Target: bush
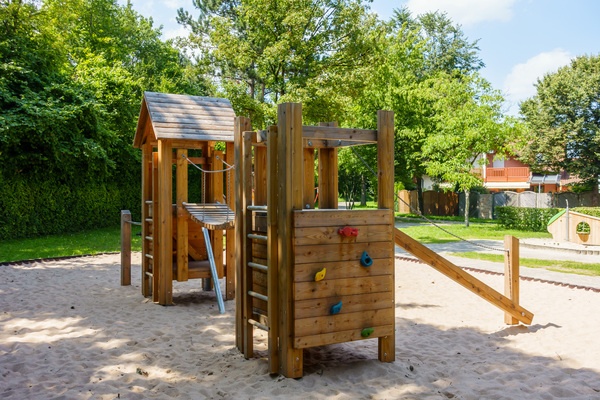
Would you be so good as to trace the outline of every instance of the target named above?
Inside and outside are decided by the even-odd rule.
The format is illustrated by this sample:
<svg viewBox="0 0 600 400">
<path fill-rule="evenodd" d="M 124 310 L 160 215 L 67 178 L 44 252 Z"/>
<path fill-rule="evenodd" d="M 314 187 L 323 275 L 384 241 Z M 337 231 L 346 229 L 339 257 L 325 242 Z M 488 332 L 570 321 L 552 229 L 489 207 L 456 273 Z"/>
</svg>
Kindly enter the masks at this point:
<svg viewBox="0 0 600 400">
<path fill-rule="evenodd" d="M 140 188 L 138 184 L 124 186 L 117 183 L 102 183 L 90 182 L 82 186 L 67 185 L 51 178 L 35 181 L 20 179 L 3 180 L 0 175 L 0 240 L 14 239 L 79 231 L 103 227 L 118 226 L 120 221 L 120 209 L 131 209 L 134 220 L 139 219 L 140 199 Z"/>
<path fill-rule="evenodd" d="M 527 208 L 506 206 L 496 207 L 496 209 L 499 225 L 507 229 L 513 229 L 527 231 L 543 232 L 547 231 L 547 227 L 548 223 L 552 217 L 562 210 L 558 208 Z"/>
<path fill-rule="evenodd" d="M 572 211 L 600 218 L 600 207 L 576 207 L 571 209 Z"/>
</svg>

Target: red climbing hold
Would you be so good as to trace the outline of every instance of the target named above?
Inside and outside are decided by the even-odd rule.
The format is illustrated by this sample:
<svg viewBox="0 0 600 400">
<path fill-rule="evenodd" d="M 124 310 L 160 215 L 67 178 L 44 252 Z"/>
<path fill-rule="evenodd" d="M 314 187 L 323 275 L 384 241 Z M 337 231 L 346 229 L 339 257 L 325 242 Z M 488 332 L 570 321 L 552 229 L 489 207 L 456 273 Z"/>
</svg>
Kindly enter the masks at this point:
<svg viewBox="0 0 600 400">
<path fill-rule="evenodd" d="M 350 237 L 352 236 L 357 237 L 359 232 L 360 231 L 356 228 L 350 227 L 351 226 L 346 226 L 346 227 L 338 229 L 338 234 L 340 234 L 342 236 Z"/>
</svg>

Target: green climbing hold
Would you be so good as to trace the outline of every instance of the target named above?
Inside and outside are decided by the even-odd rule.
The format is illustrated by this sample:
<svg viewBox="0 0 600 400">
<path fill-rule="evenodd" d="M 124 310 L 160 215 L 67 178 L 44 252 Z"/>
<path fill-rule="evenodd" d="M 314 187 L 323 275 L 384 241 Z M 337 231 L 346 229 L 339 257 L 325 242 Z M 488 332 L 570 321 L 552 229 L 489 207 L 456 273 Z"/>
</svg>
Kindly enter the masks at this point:
<svg viewBox="0 0 600 400">
<path fill-rule="evenodd" d="M 374 328 L 364 328 L 361 332 L 361 336 L 365 338 L 369 337 L 374 331 Z"/>
</svg>

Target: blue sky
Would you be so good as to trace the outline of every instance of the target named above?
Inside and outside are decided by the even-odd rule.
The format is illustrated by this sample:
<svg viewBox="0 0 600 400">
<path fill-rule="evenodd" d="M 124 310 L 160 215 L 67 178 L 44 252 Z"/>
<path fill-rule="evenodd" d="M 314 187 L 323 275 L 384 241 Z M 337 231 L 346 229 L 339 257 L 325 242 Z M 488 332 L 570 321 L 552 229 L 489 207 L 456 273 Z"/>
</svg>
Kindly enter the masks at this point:
<svg viewBox="0 0 600 400">
<path fill-rule="evenodd" d="M 600 54 L 600 24 L 597 19 L 600 14 L 600 1 L 596 0 L 374 0 L 370 8 L 384 19 L 389 19 L 395 8 L 406 6 L 415 15 L 430 11 L 442 10 L 456 23 L 461 25 L 463 31 L 470 41 L 479 40 L 480 55 L 487 66 L 480 72 L 497 89 L 501 90 L 507 100 L 506 111 L 511 114 L 517 114 L 519 102 L 535 94 L 535 82 L 547 73 L 554 72 L 560 67 L 568 64 L 575 56 Z M 176 23 L 176 10 L 182 7 L 190 12 L 194 11 L 191 0 L 132 0 L 133 7 L 142 15 L 153 18 L 155 25 L 163 25 L 163 35 L 167 38 L 186 35 L 185 30 Z M 127 0 L 118 0 L 123 4 Z"/>
</svg>

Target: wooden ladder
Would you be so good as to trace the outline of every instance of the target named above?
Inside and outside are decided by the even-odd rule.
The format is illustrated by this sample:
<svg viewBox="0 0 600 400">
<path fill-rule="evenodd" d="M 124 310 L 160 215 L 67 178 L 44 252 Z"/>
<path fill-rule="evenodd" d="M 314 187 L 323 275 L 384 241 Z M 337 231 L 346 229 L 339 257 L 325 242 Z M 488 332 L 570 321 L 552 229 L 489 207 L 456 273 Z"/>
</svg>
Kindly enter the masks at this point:
<svg viewBox="0 0 600 400">
<path fill-rule="evenodd" d="M 153 200 L 145 200 L 144 205 L 143 222 L 142 220 L 144 236 L 142 240 L 142 294 L 146 297 L 152 296 L 154 302 L 158 301 L 158 294 L 156 288 L 156 284 L 155 279 L 159 276 L 155 273 L 154 262 L 157 256 L 157 249 L 156 242 L 154 239 L 154 231 L 153 204 Z"/>
</svg>

